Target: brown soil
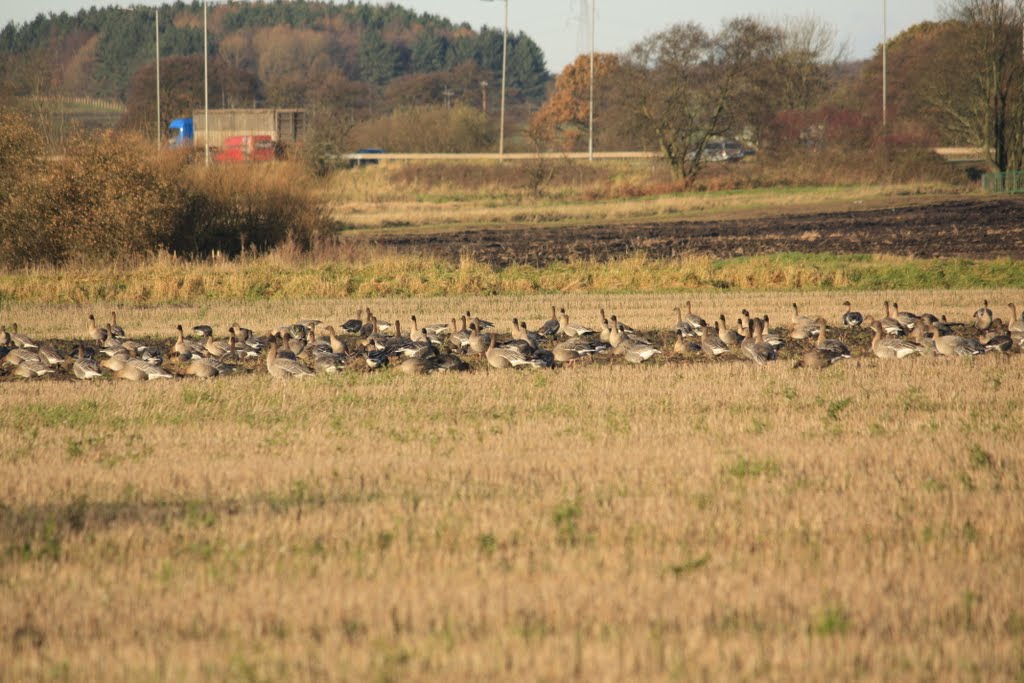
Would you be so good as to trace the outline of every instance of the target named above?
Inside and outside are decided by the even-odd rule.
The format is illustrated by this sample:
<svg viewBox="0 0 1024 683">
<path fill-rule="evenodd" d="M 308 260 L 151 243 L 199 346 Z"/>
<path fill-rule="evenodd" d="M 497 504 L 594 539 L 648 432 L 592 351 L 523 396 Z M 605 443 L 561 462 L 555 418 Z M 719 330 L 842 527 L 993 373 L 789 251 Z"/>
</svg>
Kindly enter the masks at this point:
<svg viewBox="0 0 1024 683">
<path fill-rule="evenodd" d="M 462 253 L 498 266 L 520 263 L 542 266 L 552 262 L 587 258 L 606 259 L 641 251 L 652 257 L 670 257 L 685 254 L 705 254 L 719 258 L 782 252 L 827 253 L 880 253 L 919 257 L 955 256 L 973 258 L 1011 257 L 1024 259 L 1024 201 L 967 199 L 920 205 L 858 211 L 784 215 L 723 220 L 687 220 L 634 224 L 544 227 L 513 226 L 438 233 L 422 232 L 378 233 L 371 237 L 357 238 L 400 250 L 434 254 L 456 260 Z"/>
</svg>

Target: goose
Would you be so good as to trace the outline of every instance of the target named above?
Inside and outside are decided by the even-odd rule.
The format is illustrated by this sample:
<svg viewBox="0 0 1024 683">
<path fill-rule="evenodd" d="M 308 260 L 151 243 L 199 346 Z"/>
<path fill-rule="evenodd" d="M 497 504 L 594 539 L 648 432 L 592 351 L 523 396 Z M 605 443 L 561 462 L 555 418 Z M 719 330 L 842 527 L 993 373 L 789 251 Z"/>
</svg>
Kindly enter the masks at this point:
<svg viewBox="0 0 1024 683">
<path fill-rule="evenodd" d="M 332 326 L 327 326 L 326 330 L 328 333 L 328 339 L 332 352 L 336 354 L 343 354 L 347 355 L 349 351 L 347 344 L 337 336 L 335 328 Z"/>
<path fill-rule="evenodd" d="M 434 364 L 438 372 L 462 372 L 467 371 L 471 368 L 467 363 L 457 356 L 449 353 L 440 353 L 434 359 Z"/>
<path fill-rule="evenodd" d="M 364 309 L 360 308 L 355 318 L 350 319 L 341 324 L 341 329 L 346 332 L 352 334 L 358 334 L 364 324 Z"/>
<path fill-rule="evenodd" d="M 496 345 L 496 334 L 489 335 L 489 345 L 484 354 L 489 365 L 497 369 L 510 368 L 515 368 L 524 365 L 537 365 L 533 359 L 529 358 L 517 348 L 513 347 L 505 346 L 500 347 Z"/>
<path fill-rule="evenodd" d="M 224 364 L 217 360 L 212 358 L 198 358 L 189 363 L 184 370 L 182 374 L 186 376 L 190 376 L 202 379 L 212 379 L 228 372 L 227 368 Z"/>
<path fill-rule="evenodd" d="M 372 350 L 368 349 L 365 358 L 366 365 L 371 370 L 387 367 L 389 360 L 388 354 L 382 350 Z"/>
<path fill-rule="evenodd" d="M 480 355 L 486 354 L 487 350 L 495 336 L 491 334 L 481 334 L 478 327 L 475 322 L 470 327 L 471 331 L 468 341 L 468 346 L 470 351 L 475 354 Z"/>
<path fill-rule="evenodd" d="M 72 369 L 73 373 L 78 379 L 85 380 L 93 379 L 102 375 L 100 368 L 97 362 L 93 359 L 86 357 L 84 346 L 81 342 L 78 345 L 78 350 L 77 357 L 73 364 Z"/>
<path fill-rule="evenodd" d="M 984 345 L 986 352 L 991 352 L 1006 353 L 1010 351 L 1014 343 L 1013 339 L 1010 335 L 1004 334 L 997 334 L 990 331 L 982 334 L 977 338 L 979 342 Z"/>
<path fill-rule="evenodd" d="M 707 326 L 706 321 L 700 316 L 692 312 L 691 301 L 686 301 L 687 316 L 683 319 L 690 324 L 693 328 L 699 332 L 702 329 Z"/>
<path fill-rule="evenodd" d="M 551 312 L 552 318 L 547 321 L 540 326 L 537 331 L 538 334 L 544 337 L 553 338 L 558 334 L 561 328 L 561 325 L 556 313 L 554 304 L 551 307 Z"/>
<path fill-rule="evenodd" d="M 112 320 L 111 324 L 108 326 L 108 330 L 111 335 L 115 337 L 124 337 L 125 333 L 124 329 L 118 324 L 117 319 L 117 314 L 116 310 L 111 312 Z"/>
<path fill-rule="evenodd" d="M 1009 333 L 1024 333 L 1024 318 L 1018 315 L 1017 308 L 1015 303 L 1010 303 L 1009 306 L 1011 313 L 1010 321 L 1007 327 Z"/>
<path fill-rule="evenodd" d="M 729 352 L 728 346 L 722 341 L 718 335 L 711 332 L 709 327 L 706 324 L 701 330 L 701 349 L 710 357 L 715 359 L 719 356 Z"/>
<path fill-rule="evenodd" d="M 727 327 L 724 314 L 720 314 L 719 319 L 720 323 L 719 330 L 719 337 L 728 347 L 739 347 L 744 339 L 737 331 Z"/>
<path fill-rule="evenodd" d="M 559 320 L 561 333 L 569 337 L 590 335 L 596 332 L 586 326 L 570 323 L 569 317 L 564 308 L 561 308 Z"/>
<path fill-rule="evenodd" d="M 894 309 L 896 319 L 908 330 L 912 330 L 916 325 L 920 317 L 914 314 L 906 311 L 900 311 L 899 306 L 897 302 L 893 302 L 893 311 Z"/>
<path fill-rule="evenodd" d="M 467 321 L 468 320 L 477 325 L 478 330 L 483 330 L 490 329 L 494 327 L 493 323 L 489 321 L 480 319 L 480 318 L 472 316 L 470 311 L 468 309 L 466 312 Z"/>
<path fill-rule="evenodd" d="M 560 346 L 556 346 L 552 351 L 552 356 L 553 360 L 560 365 L 566 365 L 571 366 L 583 358 L 584 356 L 580 351 L 574 348 Z"/>
<path fill-rule="evenodd" d="M 174 376 L 162 367 L 152 365 L 141 359 L 133 357 L 129 357 L 125 363 L 125 367 L 131 366 L 139 369 L 148 375 L 148 379 L 169 379 Z"/>
<path fill-rule="evenodd" d="M 0 360 L 0 364 L 5 364 L 15 366 L 19 365 L 25 362 L 32 362 L 43 363 L 42 358 L 37 352 L 28 348 L 18 347 L 11 350 Z"/>
<path fill-rule="evenodd" d="M 823 369 L 830 366 L 846 357 L 842 355 L 834 353 L 824 348 L 815 347 L 805 352 L 798 361 L 794 364 L 794 368 L 798 368 L 805 367 L 813 369 Z"/>
<path fill-rule="evenodd" d="M 913 354 L 920 352 L 922 347 L 909 341 L 895 337 L 891 337 L 883 335 L 883 327 L 881 321 L 874 321 L 872 325 L 874 336 L 871 343 L 872 351 L 876 357 L 886 359 L 894 358 L 901 359 Z"/>
<path fill-rule="evenodd" d="M 126 353 L 120 353 L 122 354 L 115 355 L 100 361 L 99 365 L 103 368 L 115 373 L 125 367 L 128 363 L 130 356 Z"/>
<path fill-rule="evenodd" d="M 698 335 L 697 329 L 689 322 L 683 319 L 681 309 L 680 307 L 676 307 L 672 309 L 676 316 L 676 325 L 674 329 L 685 337 L 694 337 Z"/>
<path fill-rule="evenodd" d="M 819 331 L 816 346 L 816 348 L 824 350 L 844 358 L 850 358 L 851 354 L 847 346 L 841 340 L 826 338 L 826 334 L 827 326 L 824 318 L 819 318 L 817 322 Z"/>
<path fill-rule="evenodd" d="M 701 345 L 684 335 L 682 330 L 677 328 L 675 332 L 675 341 L 673 347 L 673 352 L 680 355 L 696 353 L 701 350 Z"/>
<path fill-rule="evenodd" d="M 0 347 L 8 347 L 13 344 L 10 333 L 7 331 L 6 326 L 0 325 Z"/>
<path fill-rule="evenodd" d="M 777 351 L 776 346 L 765 341 L 763 334 L 763 326 L 760 319 L 755 319 L 752 321 L 753 327 L 753 331 L 756 341 L 752 351 L 765 361 L 771 361 L 777 359 Z M 754 362 L 760 362 L 756 357 Z"/>
<path fill-rule="evenodd" d="M 186 357 L 199 356 L 203 355 L 204 350 L 201 345 L 191 340 L 184 339 L 182 324 L 178 324 L 176 328 L 177 330 L 177 338 L 173 347 L 173 351 L 180 357 Z"/>
<path fill-rule="evenodd" d="M 847 300 L 842 305 L 846 306 L 846 311 L 842 316 L 843 325 L 847 327 L 859 327 L 864 321 L 864 317 L 860 312 L 852 311 L 852 306 L 851 302 Z"/>
<path fill-rule="evenodd" d="M 528 342 L 535 351 L 540 346 L 541 338 L 539 334 L 528 330 L 526 321 L 520 321 L 520 338 Z"/>
<path fill-rule="evenodd" d="M 379 332 L 379 330 L 376 317 L 372 313 L 369 308 L 366 309 L 367 315 L 366 321 L 360 326 L 358 333 L 360 337 L 369 337 Z"/>
<path fill-rule="evenodd" d="M 193 326 L 192 331 L 193 334 L 203 338 L 212 336 L 213 332 L 212 326 L 204 324 Z"/>
<path fill-rule="evenodd" d="M 334 374 L 341 371 L 345 365 L 345 356 L 332 352 L 317 352 L 313 354 L 312 364 L 314 371 L 327 374 Z"/>
<path fill-rule="evenodd" d="M 312 370 L 296 360 L 282 357 L 278 355 L 278 345 L 276 341 L 272 341 L 268 350 L 266 357 L 266 364 L 269 374 L 275 378 L 305 377 L 314 374 Z"/>
<path fill-rule="evenodd" d="M 609 342 L 612 329 L 609 320 L 602 316 L 600 326 L 601 329 L 598 332 L 598 337 L 601 342 Z"/>
<path fill-rule="evenodd" d="M 218 359 L 228 354 L 233 354 L 234 350 L 234 345 L 233 341 L 227 341 L 215 340 L 213 336 L 207 336 L 203 347 L 208 355 Z"/>
<path fill-rule="evenodd" d="M 585 355 L 597 353 L 608 349 L 610 345 L 582 337 L 574 337 L 568 338 L 558 343 L 555 347 L 573 349 Z"/>
<path fill-rule="evenodd" d="M 630 343 L 623 355 L 625 360 L 630 363 L 636 364 L 640 364 L 652 358 L 654 355 L 661 354 L 660 350 L 650 345 L 639 343 Z"/>
<path fill-rule="evenodd" d="M 118 379 L 122 379 L 135 382 L 142 382 L 151 380 L 151 376 L 142 369 L 136 366 L 126 364 L 118 370 L 114 372 L 113 376 Z"/>
<path fill-rule="evenodd" d="M 411 357 L 403 360 L 397 367 L 398 370 L 407 374 L 428 374 L 436 369 L 432 358 Z"/>
<path fill-rule="evenodd" d="M 51 343 L 44 343 L 37 351 L 38 354 L 42 362 L 52 367 L 56 367 L 62 365 L 65 361 L 64 357 Z"/>
<path fill-rule="evenodd" d="M 812 316 L 800 315 L 798 305 L 794 302 L 792 305 L 793 310 L 792 321 L 794 327 L 798 326 L 803 327 L 814 324 L 818 317 L 819 316 Z"/>
<path fill-rule="evenodd" d="M 458 344 L 457 349 L 464 349 L 468 346 L 471 333 L 466 326 L 467 319 L 463 316 L 461 319 L 461 328 L 456 329 L 456 321 L 452 317 L 451 324 L 452 332 L 449 336 L 450 345 Z"/>
<path fill-rule="evenodd" d="M 988 303 L 987 299 L 984 299 L 981 307 L 974 312 L 975 323 L 978 330 L 983 332 L 988 330 L 992 326 L 993 315 Z"/>
<path fill-rule="evenodd" d="M 229 329 L 229 333 L 235 335 L 238 341 L 243 344 L 246 344 L 255 339 L 256 336 L 252 330 L 241 326 L 237 322 L 233 322 Z"/>
<path fill-rule="evenodd" d="M 760 339 L 771 346 L 777 351 L 785 345 L 785 341 L 781 334 L 770 331 L 769 316 L 765 315 L 762 319 L 761 328 L 761 334 Z"/>
<path fill-rule="evenodd" d="M 34 349 L 38 348 L 38 344 L 28 336 L 19 332 L 18 323 L 12 323 L 11 330 L 9 333 L 10 339 L 14 346 L 27 349 Z"/>
<path fill-rule="evenodd" d="M 985 351 L 985 346 L 975 339 L 962 337 L 958 335 L 942 335 L 933 327 L 932 329 L 933 333 L 932 342 L 937 353 L 944 356 L 970 356 L 983 354 Z"/>
<path fill-rule="evenodd" d="M 885 316 L 878 321 L 881 325 L 886 334 L 893 336 L 905 336 L 908 332 L 906 326 L 897 319 L 891 316 L 890 303 L 886 300 L 884 303 L 885 312 Z"/>
<path fill-rule="evenodd" d="M 45 363 L 35 360 L 25 360 L 17 365 L 12 373 L 15 377 L 28 378 L 40 377 L 49 374 L 55 374 L 56 370 Z"/>
<path fill-rule="evenodd" d="M 97 342 L 102 342 L 106 341 L 108 334 L 107 330 L 103 327 L 97 326 L 94 315 L 91 312 L 88 317 L 89 322 L 87 330 L 87 333 L 90 338 Z"/>
<path fill-rule="evenodd" d="M 819 328 L 818 319 L 814 319 L 803 316 L 794 316 L 795 321 L 789 335 L 791 339 L 798 340 L 804 340 L 819 334 Z"/>
</svg>

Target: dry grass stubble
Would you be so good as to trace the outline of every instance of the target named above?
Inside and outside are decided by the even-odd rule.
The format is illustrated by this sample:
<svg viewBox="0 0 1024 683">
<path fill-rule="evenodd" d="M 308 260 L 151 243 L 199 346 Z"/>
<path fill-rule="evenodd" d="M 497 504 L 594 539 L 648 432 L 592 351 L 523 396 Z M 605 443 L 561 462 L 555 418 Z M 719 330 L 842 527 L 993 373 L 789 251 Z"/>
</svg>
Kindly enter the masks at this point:
<svg viewBox="0 0 1024 683">
<path fill-rule="evenodd" d="M 893 364 L 865 358 L 816 373 L 730 363 L 413 377 L 378 372 L 279 384 L 262 375 L 157 385 L 6 383 L 0 393 L 0 638 L 3 680 L 398 680 L 563 679 L 608 680 L 865 678 L 870 680 L 1013 679 L 1022 674 L 1024 509 L 1020 507 L 1024 416 L 1018 392 L 1024 370 L 1020 355 L 960 362 L 924 358 Z M 666 297 L 627 297 L 607 303 L 641 324 L 665 310 Z M 426 310 L 472 304 L 485 316 L 537 302 L 391 302 Z M 976 293 L 926 293 L 966 309 Z M 249 313 L 258 321 L 283 315 L 276 303 Z M 764 302 L 782 315 L 784 299 L 768 294 Z M 220 321 L 223 310 L 185 313 Z M 581 297 L 570 305 L 596 309 L 597 300 Z M 731 311 L 740 298 L 717 299 Z"/>
</svg>

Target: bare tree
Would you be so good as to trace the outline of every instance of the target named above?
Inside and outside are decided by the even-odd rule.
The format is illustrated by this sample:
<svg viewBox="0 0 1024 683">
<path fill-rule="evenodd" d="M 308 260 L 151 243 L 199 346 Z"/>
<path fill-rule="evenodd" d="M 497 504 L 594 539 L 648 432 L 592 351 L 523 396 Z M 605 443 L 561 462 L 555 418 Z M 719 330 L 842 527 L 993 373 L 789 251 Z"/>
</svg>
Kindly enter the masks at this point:
<svg viewBox="0 0 1024 683">
<path fill-rule="evenodd" d="M 1001 171 L 1024 168 L 1022 125 L 1024 114 L 1024 62 L 1022 58 L 1022 35 L 1024 31 L 1024 0 L 951 0 L 944 5 L 944 14 L 958 27 L 949 46 L 945 68 L 935 70 L 935 86 L 931 92 L 930 100 L 951 133 L 968 142 L 984 149 L 991 163 Z"/>
</svg>

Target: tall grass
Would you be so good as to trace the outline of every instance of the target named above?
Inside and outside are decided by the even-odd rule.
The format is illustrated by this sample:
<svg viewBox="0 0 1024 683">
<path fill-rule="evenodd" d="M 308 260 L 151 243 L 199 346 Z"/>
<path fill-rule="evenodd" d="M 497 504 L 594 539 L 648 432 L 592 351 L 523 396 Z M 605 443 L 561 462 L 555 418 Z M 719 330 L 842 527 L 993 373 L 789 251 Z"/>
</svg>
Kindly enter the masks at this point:
<svg viewBox="0 0 1024 683">
<path fill-rule="evenodd" d="M 544 266 L 516 265 L 500 268 L 463 256 L 457 263 L 426 255 L 401 254 L 342 240 L 324 243 L 310 252 L 289 241 L 264 256 L 235 259 L 219 258 L 191 260 L 165 253 L 102 265 L 77 264 L 61 268 L 41 266 L 0 273 L 0 302 L 81 303 L 100 301 L 141 304 L 211 300 L 241 300 L 528 294 L 579 292 L 631 292 L 792 290 L 797 291 L 838 290 L 1003 288 L 1024 286 L 1024 274 L 1014 260 L 916 259 L 899 257 L 784 254 L 716 260 L 702 255 L 658 260 L 640 254 L 606 261 L 578 260 Z"/>
</svg>

